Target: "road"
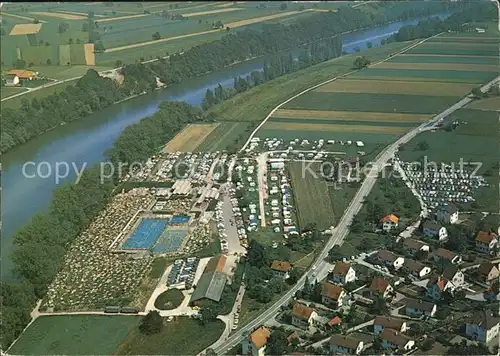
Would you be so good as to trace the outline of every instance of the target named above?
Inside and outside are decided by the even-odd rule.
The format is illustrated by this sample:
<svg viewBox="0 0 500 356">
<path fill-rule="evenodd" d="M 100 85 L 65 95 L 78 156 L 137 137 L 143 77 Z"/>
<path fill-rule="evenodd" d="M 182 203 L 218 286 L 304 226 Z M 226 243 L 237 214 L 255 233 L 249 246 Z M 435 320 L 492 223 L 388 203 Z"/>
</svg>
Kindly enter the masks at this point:
<svg viewBox="0 0 500 356">
<path fill-rule="evenodd" d="M 259 155 L 256 160 L 258 167 L 257 171 L 258 177 L 259 201 L 260 218 L 261 222 L 261 227 L 266 227 L 265 203 L 265 199 L 269 198 L 268 197 L 267 190 L 267 154 L 266 152 Z"/>
<path fill-rule="evenodd" d="M 436 122 L 469 103 L 472 99 L 468 98 L 464 98 L 449 108 L 440 113 L 418 127 L 412 130 L 384 149 L 376 158 L 364 181 L 346 210 L 339 223 L 334 229 L 330 238 L 312 266 L 297 282 L 289 291 L 267 310 L 262 313 L 245 327 L 228 338 L 225 343 L 217 346 L 214 350 L 218 355 L 223 354 L 241 342 L 247 332 L 263 324 L 277 313 L 281 307 L 289 302 L 293 297 L 296 292 L 302 288 L 305 282 L 306 278 L 313 279 L 316 270 L 323 270 L 326 258 L 330 249 L 335 245 L 341 245 L 349 230 L 349 226 L 353 218 L 359 211 L 365 198 L 370 192 L 374 185 L 381 169 L 385 167 L 387 161 L 391 158 L 401 145 L 408 142 L 421 132 L 425 126 L 432 122 Z M 500 75 L 480 89 L 484 92 L 491 86 L 500 80 Z"/>
</svg>

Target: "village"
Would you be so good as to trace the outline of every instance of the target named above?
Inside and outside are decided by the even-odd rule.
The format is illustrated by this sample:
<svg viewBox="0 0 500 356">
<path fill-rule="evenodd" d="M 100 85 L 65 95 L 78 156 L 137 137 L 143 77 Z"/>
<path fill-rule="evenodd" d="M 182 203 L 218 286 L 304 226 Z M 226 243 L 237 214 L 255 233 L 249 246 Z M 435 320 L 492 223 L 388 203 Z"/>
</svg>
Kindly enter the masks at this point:
<svg viewBox="0 0 500 356">
<path fill-rule="evenodd" d="M 64 267 L 52 284 L 38 311 L 41 315 L 80 311 L 145 314 L 156 310 L 170 321 L 177 316 L 207 317 L 207 310 L 212 308 L 227 327 L 219 342 L 239 328 L 241 308 L 246 289 L 254 289 L 255 281 L 246 282 L 241 262 L 251 263 L 249 253 L 259 244 L 269 251 L 268 265 L 261 267 L 272 275 L 272 283 L 281 283 L 284 290 L 304 271 L 284 256 L 283 249 L 308 237 L 311 233 L 300 227 L 293 183 L 288 170 L 288 161 L 311 159 L 321 162 L 328 157 L 328 152 L 316 153 L 312 158 L 284 153 L 277 158 L 270 152 L 253 152 L 260 140 L 255 138 L 248 153 L 243 154 L 162 152 L 152 157 L 142 169 L 130 173 L 123 180 L 123 190 L 83 235 L 78 238 L 68 256 Z M 421 202 L 421 217 L 410 225 L 400 224 L 401 217 L 393 214 L 381 217 L 376 232 L 393 240 L 386 248 L 368 249 L 355 255 L 338 257 L 334 252 L 329 255 L 328 268 L 315 271 L 302 289 L 270 320 L 256 329 L 245 329 L 248 336 L 236 349 L 239 354 L 263 355 L 276 353 L 275 341 L 268 347 L 268 341 L 286 338 L 280 347 L 289 352 L 342 353 L 355 354 L 385 351 L 440 353 L 439 349 L 453 344 L 479 343 L 491 348 L 498 344 L 499 319 L 498 314 L 499 248 L 498 233 L 485 229 L 475 235 L 474 258 L 446 248 L 450 234 L 468 222 L 468 213 L 459 211 L 454 203 L 473 198 L 474 189 L 479 189 L 484 181 L 466 174 L 459 176 L 452 172 L 433 172 L 424 177 L 396 157 L 392 162 L 394 169 L 403 169 L 403 181 Z M 154 279 L 147 275 L 160 260 Z M 322 149 L 319 141 L 309 148 Z M 429 334 L 439 334 L 435 341 L 428 338 Z M 330 233 L 330 227 L 320 232 L 320 236 Z M 271 140 L 265 142 L 270 147 L 275 147 Z M 271 281 L 259 280 L 264 286 Z"/>
</svg>

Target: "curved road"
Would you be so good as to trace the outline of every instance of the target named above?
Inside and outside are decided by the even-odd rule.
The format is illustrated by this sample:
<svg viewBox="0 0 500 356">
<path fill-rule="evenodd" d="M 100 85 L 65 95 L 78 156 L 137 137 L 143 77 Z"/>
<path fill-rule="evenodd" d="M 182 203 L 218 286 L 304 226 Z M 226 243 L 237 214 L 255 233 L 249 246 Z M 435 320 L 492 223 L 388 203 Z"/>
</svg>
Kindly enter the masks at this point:
<svg viewBox="0 0 500 356">
<path fill-rule="evenodd" d="M 329 251 L 333 246 L 342 244 L 349 231 L 349 226 L 353 218 L 359 211 L 365 198 L 369 193 L 374 185 L 379 173 L 401 145 L 409 141 L 422 131 L 428 125 L 434 123 L 447 116 L 469 103 L 472 99 L 467 96 L 454 105 L 407 133 L 392 144 L 387 147 L 376 157 L 372 167 L 368 172 L 360 188 L 346 210 L 339 223 L 334 229 L 329 240 L 311 268 L 307 271 L 289 291 L 267 310 L 231 336 L 222 344 L 213 349 L 218 355 L 222 355 L 240 343 L 248 332 L 261 325 L 274 316 L 283 305 L 287 304 L 289 300 L 293 298 L 294 294 L 303 287 L 306 278 L 314 279 L 314 271 L 322 269 L 327 262 L 324 261 L 327 256 Z M 491 85 L 499 82 L 500 76 L 499 76 L 481 88 L 484 93 Z"/>
</svg>

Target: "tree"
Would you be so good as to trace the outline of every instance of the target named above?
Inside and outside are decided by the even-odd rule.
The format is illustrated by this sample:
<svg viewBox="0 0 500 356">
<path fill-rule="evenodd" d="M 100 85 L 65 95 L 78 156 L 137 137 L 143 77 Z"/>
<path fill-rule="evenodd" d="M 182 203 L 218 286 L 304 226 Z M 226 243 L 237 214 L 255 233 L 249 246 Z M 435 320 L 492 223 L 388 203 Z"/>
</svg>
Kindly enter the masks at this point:
<svg viewBox="0 0 500 356">
<path fill-rule="evenodd" d="M 206 323 L 208 322 L 216 319 L 218 315 L 218 311 L 215 307 L 211 306 L 203 306 L 200 310 L 201 319 L 202 323 Z"/>
<path fill-rule="evenodd" d="M 24 60 L 20 59 L 16 59 L 13 63 L 13 67 L 17 69 L 22 69 L 26 68 L 26 62 Z"/>
<path fill-rule="evenodd" d="M 426 140 L 422 140 L 417 143 L 416 148 L 417 151 L 424 151 L 428 149 L 429 149 L 429 145 Z"/>
<path fill-rule="evenodd" d="M 472 95 L 475 99 L 479 99 L 484 97 L 484 93 L 479 89 L 481 88 L 475 87 L 477 88 L 473 88 L 471 92 Z"/>
<path fill-rule="evenodd" d="M 81 42 L 81 41 L 78 37 L 76 40 L 77 45 L 78 44 L 82 43 Z"/>
<path fill-rule="evenodd" d="M 38 24 L 41 22 L 39 20 L 35 18 L 34 20 L 33 18 L 33 22 L 34 24 Z"/>
<path fill-rule="evenodd" d="M 269 281 L 268 286 L 271 291 L 276 294 L 278 294 L 285 290 L 286 286 L 282 278 L 280 277 L 274 277 Z"/>
<path fill-rule="evenodd" d="M 357 57 L 354 62 L 353 64 L 353 68 L 358 70 L 364 68 L 368 66 L 371 62 L 370 60 L 363 56 L 361 57 Z"/>
<path fill-rule="evenodd" d="M 89 30 L 89 24 L 86 22 L 85 21 L 82 25 L 82 31 L 84 32 L 88 32 Z"/>
<path fill-rule="evenodd" d="M 285 3 L 281 3 L 279 8 L 282 12 L 283 11 L 287 9 L 287 4 Z"/>
<path fill-rule="evenodd" d="M 152 38 L 153 40 L 157 40 L 161 39 L 161 34 L 160 36 L 159 32 L 156 32 L 152 34 Z"/>
<path fill-rule="evenodd" d="M 264 246 L 255 240 L 252 239 L 249 244 L 247 256 L 247 263 L 252 266 L 261 267 L 267 266 L 269 265 L 267 252 Z"/>
<path fill-rule="evenodd" d="M 115 64 L 115 68 L 121 67 L 123 64 L 123 62 L 122 61 L 118 59 L 119 60 L 116 60 Z"/>
<path fill-rule="evenodd" d="M 373 47 L 373 43 L 369 41 L 367 42 L 366 43 L 366 47 L 369 49 Z"/>
<path fill-rule="evenodd" d="M 266 354 L 273 355 L 280 355 L 287 354 L 291 351 L 288 345 L 287 335 L 283 330 L 277 329 L 272 331 L 271 335 L 268 340 L 266 346 Z"/>
<path fill-rule="evenodd" d="M 211 89 L 207 89 L 205 96 L 202 103 L 202 108 L 203 110 L 207 110 L 213 106 L 215 105 L 215 99 L 214 94 Z"/>
<path fill-rule="evenodd" d="M 69 45 L 73 44 L 73 39 L 71 38 L 68 39 L 68 44 L 71 44 Z"/>
<path fill-rule="evenodd" d="M 226 28 L 226 32 L 230 32 L 231 29 L 228 25 Z"/>
<path fill-rule="evenodd" d="M 162 330 L 163 325 L 163 321 L 158 311 L 154 310 L 149 312 L 146 316 L 144 316 L 140 323 L 139 328 L 140 332 L 148 335 L 158 333 Z"/>
<path fill-rule="evenodd" d="M 46 63 L 47 65 L 51 65 L 52 63 L 51 59 L 49 59 L 51 58 L 47 59 Z"/>
<path fill-rule="evenodd" d="M 385 299 L 381 296 L 376 296 L 373 302 L 370 306 L 370 313 L 381 315 L 385 314 L 388 312 L 388 308 Z"/>
<path fill-rule="evenodd" d="M 99 42 L 95 43 L 94 47 L 94 51 L 97 52 L 104 52 L 105 50 L 105 48 L 102 42 L 103 41 L 97 41 Z"/>
<path fill-rule="evenodd" d="M 302 4 L 300 4 L 299 7 L 299 11 L 303 11 L 305 8 L 306 7 Z"/>
<path fill-rule="evenodd" d="M 260 303 L 267 303 L 271 301 L 272 299 L 273 294 L 269 287 L 261 286 L 260 285 L 259 292 L 257 299 Z"/>
<path fill-rule="evenodd" d="M 292 268 L 291 272 L 290 270 L 289 278 L 286 280 L 288 284 L 293 285 L 297 282 L 300 277 L 300 273 L 298 269 L 296 268 Z"/>
<path fill-rule="evenodd" d="M 66 32 L 69 27 L 69 24 L 65 22 L 60 22 L 62 23 L 59 23 L 58 29 L 58 33 L 61 34 L 65 32 Z"/>
</svg>

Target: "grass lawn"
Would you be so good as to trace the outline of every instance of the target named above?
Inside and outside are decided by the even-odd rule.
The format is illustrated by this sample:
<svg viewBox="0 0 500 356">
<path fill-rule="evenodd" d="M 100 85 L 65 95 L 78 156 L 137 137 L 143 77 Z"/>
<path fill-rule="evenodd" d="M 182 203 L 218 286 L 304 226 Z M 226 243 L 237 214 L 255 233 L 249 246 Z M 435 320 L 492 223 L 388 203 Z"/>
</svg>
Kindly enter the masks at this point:
<svg viewBox="0 0 500 356">
<path fill-rule="evenodd" d="M 96 355 L 113 354 L 118 346 L 126 337 L 129 332 L 137 327 L 140 317 L 136 316 L 46 316 L 40 317 L 23 333 L 21 337 L 9 350 L 9 354 L 28 355 L 63 355 Z"/>
<path fill-rule="evenodd" d="M 96 71 L 104 71 L 112 69 L 112 67 L 100 66 L 72 65 L 74 66 L 60 66 L 52 65 L 50 66 L 36 66 L 30 67 L 30 69 L 39 72 L 40 75 L 51 78 L 61 80 L 68 79 L 76 77 L 85 75 L 88 70 L 92 69 Z"/>
<path fill-rule="evenodd" d="M 252 128 L 251 124 L 247 122 L 227 122 L 225 121 L 220 123 L 198 146 L 195 151 L 198 152 L 213 152 L 222 150 L 226 150 L 245 138 L 251 132 Z"/>
<path fill-rule="evenodd" d="M 350 71 L 356 55 L 347 55 L 289 74 L 285 75 L 253 88 L 232 98 L 209 110 L 214 113 L 218 119 L 229 121 L 260 121 L 264 119 L 272 109 L 285 100 L 309 87 L 334 77 L 337 75 Z M 409 43 L 390 43 L 390 44 L 364 51 L 363 55 L 373 61 L 381 60 L 409 45 Z M 254 104 L 259 102 L 259 106 Z"/>
<path fill-rule="evenodd" d="M 20 87 L 1 87 L 0 92 L 0 97 L 1 99 L 6 98 L 13 95 L 26 91 L 27 89 Z"/>
<path fill-rule="evenodd" d="M 334 185 L 330 185 L 328 190 L 333 210 L 333 219 L 334 225 L 338 223 L 345 211 L 358 190 L 358 186 L 344 184 L 340 185 L 339 183 L 339 189 L 336 189 Z"/>
<path fill-rule="evenodd" d="M 164 319 L 164 326 L 161 332 L 153 335 L 145 335 L 140 333 L 138 328 L 134 328 L 118 348 L 115 354 L 122 355 L 195 355 L 216 341 L 220 336 L 224 328 L 224 324 L 218 320 L 203 325 L 197 320 L 186 317 L 176 317 L 173 321 L 168 322 Z"/>
<path fill-rule="evenodd" d="M 184 296 L 180 290 L 173 288 L 175 289 L 170 289 L 164 292 L 158 296 L 155 302 L 155 307 L 161 310 L 171 310 L 176 308 L 181 305 L 182 301 L 184 300 Z"/>
</svg>

